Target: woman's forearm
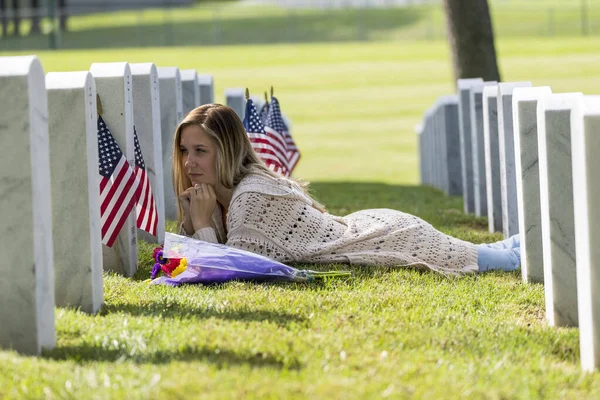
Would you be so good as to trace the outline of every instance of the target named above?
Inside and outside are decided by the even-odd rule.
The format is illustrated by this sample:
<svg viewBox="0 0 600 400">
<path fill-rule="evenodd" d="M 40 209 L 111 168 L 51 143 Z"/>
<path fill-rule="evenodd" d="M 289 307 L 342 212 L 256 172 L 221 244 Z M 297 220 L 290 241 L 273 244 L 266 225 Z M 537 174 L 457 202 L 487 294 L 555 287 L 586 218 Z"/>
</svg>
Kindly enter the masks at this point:
<svg viewBox="0 0 600 400">
<path fill-rule="evenodd" d="M 186 233 L 191 236 L 192 235 L 195 233 L 195 230 L 192 222 L 190 218 L 186 218 L 183 222 L 183 227 Z"/>
</svg>

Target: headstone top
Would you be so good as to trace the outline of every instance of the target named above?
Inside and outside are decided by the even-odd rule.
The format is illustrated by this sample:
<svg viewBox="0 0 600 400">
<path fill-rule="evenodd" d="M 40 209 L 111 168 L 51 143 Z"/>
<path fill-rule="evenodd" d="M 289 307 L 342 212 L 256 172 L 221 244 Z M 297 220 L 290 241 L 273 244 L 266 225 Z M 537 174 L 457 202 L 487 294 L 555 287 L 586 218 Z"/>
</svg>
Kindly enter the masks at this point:
<svg viewBox="0 0 600 400">
<path fill-rule="evenodd" d="M 180 70 L 180 74 L 182 82 L 183 81 L 196 81 L 197 83 L 197 71 L 194 69 L 187 69 L 185 70 Z"/>
<path fill-rule="evenodd" d="M 539 100 L 551 94 L 552 94 L 551 88 L 548 86 L 541 87 L 518 87 L 514 88 L 513 95 L 513 104 L 519 101 L 532 101 Z"/>
<path fill-rule="evenodd" d="M 95 84 L 90 71 L 76 71 L 74 72 L 51 72 L 46 75 L 46 90 L 59 89 L 69 89 L 80 88 L 89 84 Z"/>
<path fill-rule="evenodd" d="M 421 135 L 423 131 L 423 124 L 421 123 L 419 123 L 415 125 L 414 130 L 417 135 Z"/>
<path fill-rule="evenodd" d="M 587 95 L 583 97 L 583 101 L 582 114 L 584 116 L 600 116 L 600 95 Z"/>
<path fill-rule="evenodd" d="M 172 78 L 181 77 L 181 73 L 178 67 L 159 67 L 158 70 L 158 74 L 160 78 Z"/>
<path fill-rule="evenodd" d="M 0 57 L 0 76 L 24 76 L 29 74 L 29 71 L 33 69 L 34 67 L 43 69 L 40 61 L 37 56 L 33 55 L 27 56 L 4 56 Z"/>
<path fill-rule="evenodd" d="M 467 79 L 458 79 L 457 82 L 457 86 L 458 90 L 471 88 L 470 87 L 484 82 L 482 78 L 469 78 Z"/>
<path fill-rule="evenodd" d="M 225 96 L 245 96 L 245 89 L 241 88 L 226 88 L 225 91 Z"/>
<path fill-rule="evenodd" d="M 112 63 L 93 63 L 90 67 L 90 71 L 95 78 L 102 77 L 121 77 L 125 75 L 131 75 L 131 70 L 127 62 L 114 62 Z"/>
<path fill-rule="evenodd" d="M 488 86 L 484 86 L 483 91 L 483 96 L 484 98 L 497 97 L 498 95 L 498 85 L 492 85 Z"/>
<path fill-rule="evenodd" d="M 471 86 L 470 91 L 473 93 L 483 93 L 485 87 L 497 87 L 498 82 L 494 81 L 487 81 L 483 82 L 477 83 Z"/>
<path fill-rule="evenodd" d="M 430 118 L 435 112 L 437 107 L 435 105 L 431 106 L 425 111 L 424 116 L 425 119 Z"/>
<path fill-rule="evenodd" d="M 538 103 L 538 107 L 543 107 L 544 110 L 551 111 L 555 111 L 572 109 L 578 104 L 580 100 L 584 93 L 578 92 L 580 93 L 567 93 L 553 94 L 544 98 Z"/>
<path fill-rule="evenodd" d="M 157 68 L 155 64 L 153 63 L 131 63 L 130 66 L 132 75 L 152 75 L 157 74 Z"/>
<path fill-rule="evenodd" d="M 532 87 L 532 83 L 530 82 L 523 81 L 521 82 L 502 82 L 498 84 L 498 92 L 500 96 L 506 95 L 510 95 L 512 94 L 514 89 L 520 87 Z"/>
<path fill-rule="evenodd" d="M 208 85 L 212 85 L 213 83 L 213 77 L 214 76 L 205 74 L 203 75 L 199 75 L 197 76 L 197 80 L 198 84 Z"/>
<path fill-rule="evenodd" d="M 458 103 L 458 95 L 443 95 L 445 96 L 441 96 L 438 98 L 438 102 L 441 104 Z"/>
</svg>

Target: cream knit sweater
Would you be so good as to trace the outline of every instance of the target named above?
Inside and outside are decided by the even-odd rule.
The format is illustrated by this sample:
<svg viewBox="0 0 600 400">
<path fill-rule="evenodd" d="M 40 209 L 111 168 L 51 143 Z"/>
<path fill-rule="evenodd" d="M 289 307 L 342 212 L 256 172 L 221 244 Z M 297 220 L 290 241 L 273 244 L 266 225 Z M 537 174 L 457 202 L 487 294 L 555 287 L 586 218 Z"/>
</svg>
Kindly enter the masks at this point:
<svg viewBox="0 0 600 400">
<path fill-rule="evenodd" d="M 284 263 L 344 263 L 379 266 L 423 266 L 442 273 L 454 275 L 460 273 L 478 271 L 477 250 L 474 244 L 445 235 L 426 222 L 415 216 L 391 209 L 375 209 L 359 211 L 340 218 L 312 207 L 312 201 L 297 184 L 284 178 L 279 179 L 264 175 L 252 174 L 244 178 L 234 189 L 227 217 L 227 235 L 223 226 L 220 207 L 216 208 L 211 221 L 212 227 L 199 230 L 192 236 L 197 239 L 215 243 L 219 243 L 260 254 Z M 187 235 L 181 227 L 180 234 Z"/>
</svg>

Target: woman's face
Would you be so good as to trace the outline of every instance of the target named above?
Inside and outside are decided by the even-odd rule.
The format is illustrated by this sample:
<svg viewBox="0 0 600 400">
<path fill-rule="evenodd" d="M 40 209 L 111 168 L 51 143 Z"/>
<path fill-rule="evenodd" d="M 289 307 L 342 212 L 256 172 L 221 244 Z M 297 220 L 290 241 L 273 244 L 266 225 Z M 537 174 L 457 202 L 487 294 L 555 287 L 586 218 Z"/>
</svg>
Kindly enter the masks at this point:
<svg viewBox="0 0 600 400">
<path fill-rule="evenodd" d="M 209 136 L 200 126 L 195 125 L 191 125 L 184 128 L 181 133 L 180 148 L 183 169 L 193 185 L 203 183 L 210 184 L 216 187 L 218 182 L 218 178 L 216 172 L 216 146 L 213 141 Z"/>
</svg>

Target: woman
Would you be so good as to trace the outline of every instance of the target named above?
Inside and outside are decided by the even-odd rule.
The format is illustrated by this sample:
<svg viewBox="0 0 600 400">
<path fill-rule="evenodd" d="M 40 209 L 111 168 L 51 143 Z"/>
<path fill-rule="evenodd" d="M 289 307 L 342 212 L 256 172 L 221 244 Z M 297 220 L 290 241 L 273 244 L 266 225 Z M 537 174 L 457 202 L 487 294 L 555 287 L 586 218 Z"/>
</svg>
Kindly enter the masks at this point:
<svg viewBox="0 0 600 400">
<path fill-rule="evenodd" d="M 270 171 L 254 152 L 242 122 L 231 108 L 216 104 L 200 106 L 191 111 L 177 127 L 174 139 L 173 174 L 174 189 L 179 201 L 179 214 L 180 234 L 210 242 L 219 243 L 249 251 L 286 263 L 344 263 L 379 266 L 423 266 L 447 274 L 483 271 L 494 269 L 513 270 L 519 266 L 520 260 L 518 236 L 491 245 L 477 245 L 445 235 L 417 217 L 397 211 L 386 209 L 364 210 L 342 217 L 332 215 L 306 193 L 306 186 Z"/>
</svg>

